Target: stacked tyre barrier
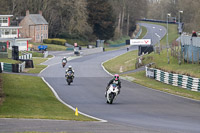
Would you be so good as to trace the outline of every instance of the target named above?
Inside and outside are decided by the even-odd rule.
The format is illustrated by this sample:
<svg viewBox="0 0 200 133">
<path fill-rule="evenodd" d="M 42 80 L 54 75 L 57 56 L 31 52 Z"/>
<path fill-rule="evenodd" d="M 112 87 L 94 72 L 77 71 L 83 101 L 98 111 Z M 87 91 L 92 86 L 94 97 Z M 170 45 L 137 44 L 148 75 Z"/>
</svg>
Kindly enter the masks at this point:
<svg viewBox="0 0 200 133">
<path fill-rule="evenodd" d="M 194 91 L 200 91 L 200 79 L 198 78 L 196 78 L 184 75 L 177 74 L 171 73 L 166 72 L 158 69 L 150 68 L 146 67 L 146 76 L 149 77 L 153 78 L 158 81 L 171 85 L 176 86 L 187 89 Z M 151 76 L 148 75 L 151 74 Z"/>
<path fill-rule="evenodd" d="M 19 56 L 19 59 L 31 59 L 32 58 L 32 54 L 25 54 L 21 56 Z"/>
<path fill-rule="evenodd" d="M 2 62 L 0 63 L 1 67 L 1 71 L 6 72 L 15 72 L 16 73 L 23 72 L 25 68 L 25 62 L 24 62 L 20 64 L 16 64 L 4 63 Z"/>
</svg>

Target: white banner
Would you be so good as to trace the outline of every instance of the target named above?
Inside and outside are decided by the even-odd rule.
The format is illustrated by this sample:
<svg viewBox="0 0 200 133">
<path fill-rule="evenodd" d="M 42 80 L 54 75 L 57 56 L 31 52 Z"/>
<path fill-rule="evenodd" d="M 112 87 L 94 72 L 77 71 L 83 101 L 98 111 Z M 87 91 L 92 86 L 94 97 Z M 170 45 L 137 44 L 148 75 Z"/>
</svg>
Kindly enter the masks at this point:
<svg viewBox="0 0 200 133">
<path fill-rule="evenodd" d="M 130 39 L 130 45 L 151 45 L 151 39 Z"/>
</svg>

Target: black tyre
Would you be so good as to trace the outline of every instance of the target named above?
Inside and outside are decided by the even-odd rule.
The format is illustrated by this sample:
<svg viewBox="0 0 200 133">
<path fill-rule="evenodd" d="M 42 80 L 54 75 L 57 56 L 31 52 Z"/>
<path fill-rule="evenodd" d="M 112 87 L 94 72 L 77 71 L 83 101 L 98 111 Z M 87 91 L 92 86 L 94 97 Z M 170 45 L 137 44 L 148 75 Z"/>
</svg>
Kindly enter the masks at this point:
<svg viewBox="0 0 200 133">
<path fill-rule="evenodd" d="M 114 99 L 114 95 L 115 97 L 114 93 L 111 93 L 109 97 L 110 97 L 110 104 L 112 104 Z"/>
</svg>

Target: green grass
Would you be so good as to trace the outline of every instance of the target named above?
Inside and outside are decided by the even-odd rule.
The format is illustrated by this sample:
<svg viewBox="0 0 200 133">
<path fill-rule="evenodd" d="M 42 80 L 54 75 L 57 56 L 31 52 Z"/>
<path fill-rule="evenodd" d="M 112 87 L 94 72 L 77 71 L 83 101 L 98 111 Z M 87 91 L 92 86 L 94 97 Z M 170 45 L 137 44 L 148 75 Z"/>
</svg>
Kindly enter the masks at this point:
<svg viewBox="0 0 200 133">
<path fill-rule="evenodd" d="M 34 68 L 29 68 L 27 69 L 27 73 L 35 73 L 33 74 L 38 73 L 40 73 L 43 69 L 47 67 L 46 65 L 40 65 L 40 63 L 44 62 L 49 59 L 45 58 L 33 58 Z"/>
<path fill-rule="evenodd" d="M 168 64 L 167 54 L 167 50 L 163 50 L 160 55 L 158 54 L 156 54 L 152 53 L 146 56 L 145 55 L 144 64 L 147 64 L 153 62 L 155 63 L 154 67 L 166 71 L 180 74 L 187 75 L 195 77 L 200 78 L 200 65 L 198 64 L 192 64 L 182 63 L 180 66 L 178 63 L 178 59 L 172 56 L 171 57 L 171 53 L 169 49 L 170 64 Z"/>
<path fill-rule="evenodd" d="M 3 118 L 24 118 L 45 119 L 54 119 L 67 120 L 88 121 L 93 120 L 87 117 L 86 117 L 79 114 L 78 118 L 73 111 L 58 101 L 49 88 L 42 80 L 40 77 L 25 76 L 21 75 L 5 74 L 0 74 L 2 78 L 3 82 L 3 89 L 4 95 L 5 95 L 3 104 L 1 105 L 0 112 L 0 117 Z"/>
<path fill-rule="evenodd" d="M 145 75 L 145 71 L 141 71 L 141 72 L 134 73 L 126 75 L 123 76 L 130 76 L 134 78 L 134 79 L 133 83 L 134 82 L 147 87 L 150 88 L 151 88 L 162 91 L 173 94 L 182 96 L 193 99 L 200 100 L 200 93 L 198 92 L 196 92 L 182 88 L 173 86 L 172 85 L 168 85 L 163 83 L 150 78 L 147 78 Z"/>
<path fill-rule="evenodd" d="M 121 38 L 114 41 L 109 40 L 109 41 L 106 42 L 109 44 L 118 44 L 125 43 L 127 39 L 128 40 L 131 38 L 128 36 L 124 36 L 122 37 Z"/>
<path fill-rule="evenodd" d="M 52 44 L 44 44 L 42 45 L 47 45 L 48 46 L 47 49 L 49 51 L 64 51 L 68 48 L 65 46 L 58 45 Z M 33 47 L 37 47 L 42 44 L 40 43 L 31 43 L 35 46 Z"/>
<path fill-rule="evenodd" d="M 141 25 L 142 31 L 142 32 L 138 39 L 142 39 L 147 33 L 147 31 L 146 27 L 142 26 Z"/>
<path fill-rule="evenodd" d="M 21 62 L 16 60 L 5 58 L 0 58 L 0 62 L 9 63 L 14 64 L 18 63 L 17 64 Z"/>
<path fill-rule="evenodd" d="M 125 54 L 117 57 L 107 62 L 106 62 L 103 64 L 104 66 L 109 72 L 114 73 L 121 73 L 123 71 L 123 72 L 135 69 L 136 58 L 138 57 L 138 51 L 136 50 L 137 51 L 132 51 L 128 52 Z M 120 71 L 120 67 L 121 69 L 122 71 Z"/>
</svg>

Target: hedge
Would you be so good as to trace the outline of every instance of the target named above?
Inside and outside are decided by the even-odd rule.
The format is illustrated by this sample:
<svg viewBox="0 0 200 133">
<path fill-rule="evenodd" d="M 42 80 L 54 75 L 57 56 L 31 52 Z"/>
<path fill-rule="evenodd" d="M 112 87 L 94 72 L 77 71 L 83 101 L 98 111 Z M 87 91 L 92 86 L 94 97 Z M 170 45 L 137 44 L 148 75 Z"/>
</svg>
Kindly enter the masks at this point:
<svg viewBox="0 0 200 133">
<path fill-rule="evenodd" d="M 64 39 L 60 39 L 55 38 L 51 39 L 45 39 L 42 41 L 46 44 L 54 44 L 61 45 L 65 46 L 66 40 Z"/>
</svg>

